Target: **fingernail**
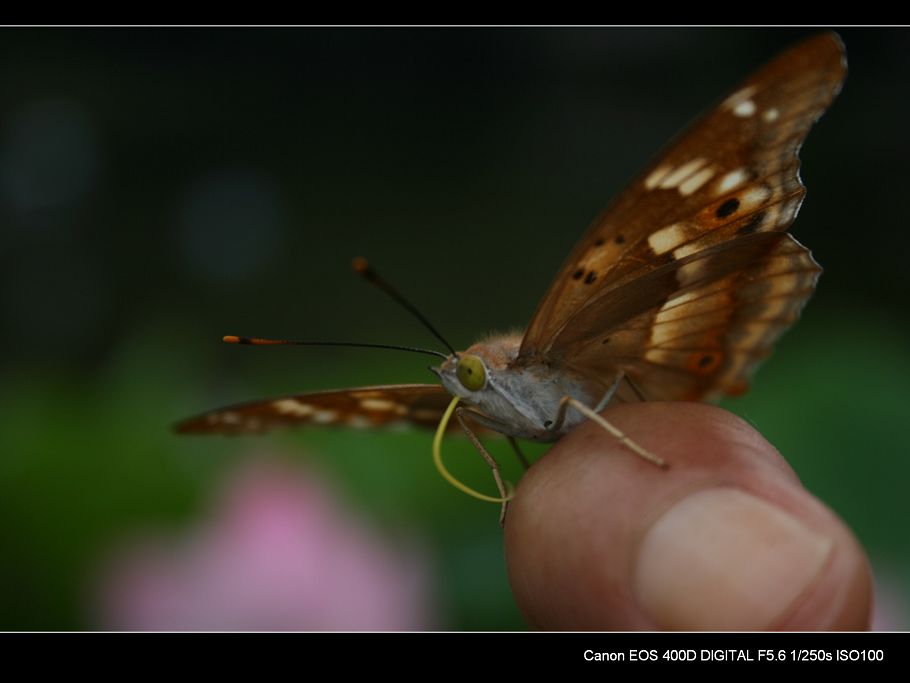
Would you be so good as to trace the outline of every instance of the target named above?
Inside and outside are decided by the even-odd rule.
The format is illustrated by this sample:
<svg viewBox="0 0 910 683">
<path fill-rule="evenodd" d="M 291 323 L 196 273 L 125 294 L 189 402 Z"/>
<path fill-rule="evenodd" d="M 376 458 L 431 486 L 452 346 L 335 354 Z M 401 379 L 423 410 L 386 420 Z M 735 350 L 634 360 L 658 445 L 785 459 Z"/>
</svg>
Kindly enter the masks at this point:
<svg viewBox="0 0 910 683">
<path fill-rule="evenodd" d="M 719 488 L 701 491 L 681 500 L 655 521 L 642 542 L 633 573 L 633 589 L 643 610 L 660 628 L 694 630 L 753 630 L 771 627 L 818 578 L 833 547 L 833 541 L 814 532 L 788 513 L 741 490 L 729 488 Z"/>
</svg>

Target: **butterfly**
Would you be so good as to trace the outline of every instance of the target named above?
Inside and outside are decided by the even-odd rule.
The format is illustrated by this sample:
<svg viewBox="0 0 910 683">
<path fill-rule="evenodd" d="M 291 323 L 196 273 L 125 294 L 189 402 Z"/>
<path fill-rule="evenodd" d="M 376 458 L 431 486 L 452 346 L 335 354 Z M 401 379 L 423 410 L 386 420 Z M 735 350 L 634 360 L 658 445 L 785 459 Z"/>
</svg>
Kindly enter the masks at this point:
<svg viewBox="0 0 910 683">
<path fill-rule="evenodd" d="M 806 193 L 799 176 L 799 150 L 810 128 L 837 96 L 846 74 L 845 50 L 837 34 L 824 33 L 793 46 L 743 82 L 673 142 L 594 221 L 566 259 L 537 308 L 524 334 L 493 335 L 460 352 L 452 351 L 434 371 L 442 383 L 375 386 L 288 396 L 221 408 L 184 421 L 176 427 L 180 433 L 251 433 L 283 425 L 326 424 L 371 427 L 409 424 L 444 429 L 457 399 L 464 405 L 456 414 L 473 441 L 485 453 L 465 422 L 514 438 L 553 442 L 587 419 L 595 419 L 644 457 L 661 462 L 597 415 L 611 402 L 706 400 L 746 392 L 751 374 L 782 333 L 795 322 L 814 289 L 821 270 L 807 249 L 787 233 Z M 381 287 L 389 288 L 363 261 L 357 268 Z M 270 343 L 232 336 L 224 340 L 243 343 Z M 508 497 L 493 463 L 497 484 L 503 501 Z"/>
</svg>

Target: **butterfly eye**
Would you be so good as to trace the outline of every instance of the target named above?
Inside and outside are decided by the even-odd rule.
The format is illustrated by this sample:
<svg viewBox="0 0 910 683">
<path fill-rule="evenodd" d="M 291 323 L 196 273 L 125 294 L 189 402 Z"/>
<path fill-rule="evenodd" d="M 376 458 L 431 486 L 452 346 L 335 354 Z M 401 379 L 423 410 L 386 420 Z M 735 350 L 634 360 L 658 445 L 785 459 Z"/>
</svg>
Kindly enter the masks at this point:
<svg viewBox="0 0 910 683">
<path fill-rule="evenodd" d="M 458 361 L 456 372 L 459 382 L 467 389 L 471 391 L 478 391 L 484 387 L 486 380 L 486 373 L 484 364 L 479 357 L 472 355 L 462 355 Z"/>
</svg>

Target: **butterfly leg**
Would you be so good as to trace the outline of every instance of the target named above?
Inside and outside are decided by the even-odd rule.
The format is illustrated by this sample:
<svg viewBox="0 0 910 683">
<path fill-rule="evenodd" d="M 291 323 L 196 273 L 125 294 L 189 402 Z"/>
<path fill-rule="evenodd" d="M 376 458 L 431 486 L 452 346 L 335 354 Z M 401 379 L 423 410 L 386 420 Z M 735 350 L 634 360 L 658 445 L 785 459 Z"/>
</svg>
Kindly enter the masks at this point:
<svg viewBox="0 0 910 683">
<path fill-rule="evenodd" d="M 645 460 L 663 468 L 668 466 L 663 459 L 640 446 L 599 414 L 610 402 L 625 374 L 620 373 L 608 389 L 604 396 L 593 410 L 573 397 L 567 395 L 561 399 L 556 420 L 548 426 L 548 431 L 556 431 L 562 428 L 569 405 L 574 408 L 587 418 L 595 422 L 628 448 Z"/>
<path fill-rule="evenodd" d="M 601 415 L 571 396 L 564 396 L 560 404 L 560 412 L 564 414 L 567 407 L 571 406 L 603 428 L 628 448 L 645 460 L 659 467 L 666 468 L 667 464 L 663 459 L 642 447 L 605 419 Z"/>
<path fill-rule="evenodd" d="M 599 413 L 608 406 L 625 376 L 624 372 L 620 372 L 609 387 L 600 401 L 593 410 L 598 413 Z"/>
<path fill-rule="evenodd" d="M 531 467 L 527 459 L 521 450 L 517 442 L 514 437 L 508 436 L 507 438 L 521 464 L 526 471 Z"/>
<path fill-rule="evenodd" d="M 485 448 L 476 435 L 468 426 L 463 416 L 465 412 L 463 408 L 456 408 L 455 414 L 462 429 L 468 437 L 472 444 L 480 453 L 492 470 L 494 480 L 501 497 L 503 499 L 499 521 L 501 526 L 503 526 L 508 506 L 508 501 L 509 495 L 502 479 L 500 469 L 498 464 Z"/>
<path fill-rule="evenodd" d="M 598 414 L 608 406 L 624 377 L 624 373 L 620 372 L 607 389 L 604 395 L 593 410 Z M 556 420 L 546 425 L 548 431 L 552 432 L 556 432 L 561 429 L 564 422 L 568 407 L 567 396 L 561 400 Z"/>
</svg>

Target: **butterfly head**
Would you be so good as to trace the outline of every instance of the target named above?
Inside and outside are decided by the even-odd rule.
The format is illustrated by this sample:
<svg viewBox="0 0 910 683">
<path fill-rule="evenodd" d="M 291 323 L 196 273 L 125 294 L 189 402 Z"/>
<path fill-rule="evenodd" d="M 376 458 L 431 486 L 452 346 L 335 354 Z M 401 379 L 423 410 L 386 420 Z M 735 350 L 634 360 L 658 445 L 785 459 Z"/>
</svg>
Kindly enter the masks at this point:
<svg viewBox="0 0 910 683">
<path fill-rule="evenodd" d="M 517 353 L 520 339 L 512 335 L 498 336 L 473 345 L 463 352 L 449 356 L 439 368 L 430 368 L 440 379 L 447 390 L 452 394 L 459 397 L 472 404 L 482 403 L 484 396 L 488 394 L 497 383 L 497 377 L 504 372 Z"/>
<path fill-rule="evenodd" d="M 451 356 L 438 368 L 431 368 L 439 377 L 448 391 L 454 395 L 469 400 L 487 387 L 489 382 L 489 371 L 483 358 L 477 354 L 463 353 L 456 356 Z"/>
</svg>

